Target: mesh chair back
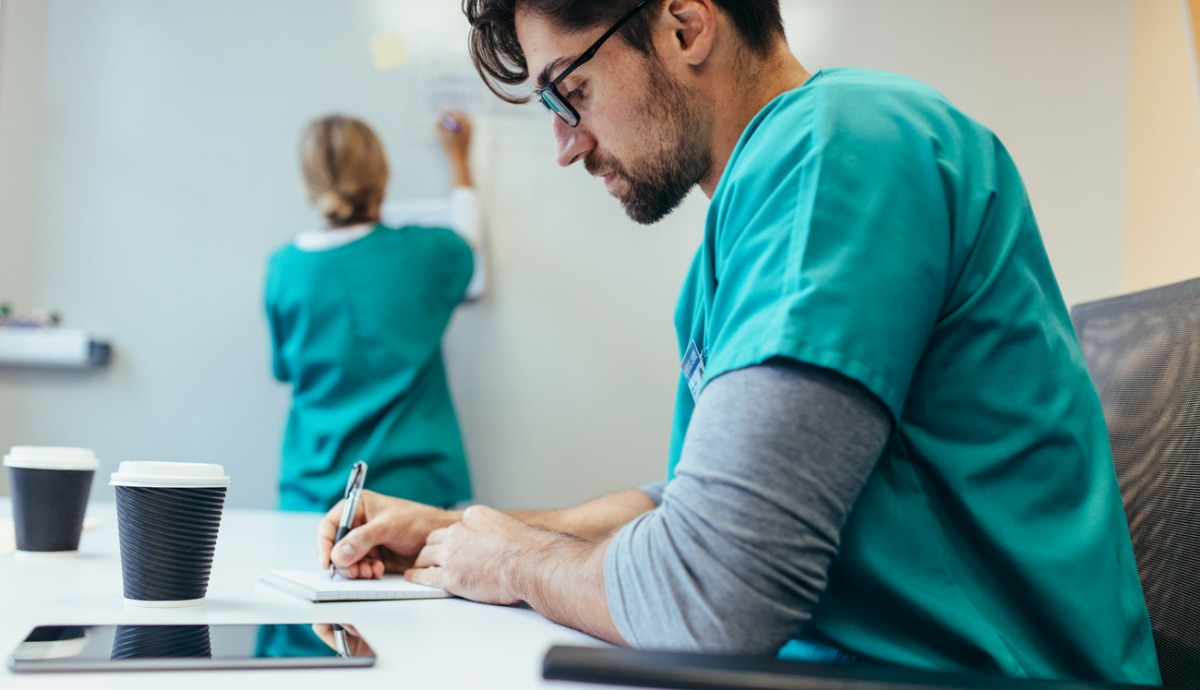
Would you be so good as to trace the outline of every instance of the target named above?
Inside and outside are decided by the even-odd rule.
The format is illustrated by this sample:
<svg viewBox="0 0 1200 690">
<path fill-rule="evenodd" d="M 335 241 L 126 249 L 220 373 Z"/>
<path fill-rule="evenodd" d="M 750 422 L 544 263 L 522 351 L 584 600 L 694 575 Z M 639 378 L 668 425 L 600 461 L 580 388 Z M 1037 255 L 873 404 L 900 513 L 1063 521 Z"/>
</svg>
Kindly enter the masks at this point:
<svg viewBox="0 0 1200 690">
<path fill-rule="evenodd" d="M 1076 306 L 1071 314 L 1089 369 L 1101 399 L 1143 589 L 1149 612 L 1165 686 L 1200 688 L 1200 278 L 1186 282 Z"/>
</svg>

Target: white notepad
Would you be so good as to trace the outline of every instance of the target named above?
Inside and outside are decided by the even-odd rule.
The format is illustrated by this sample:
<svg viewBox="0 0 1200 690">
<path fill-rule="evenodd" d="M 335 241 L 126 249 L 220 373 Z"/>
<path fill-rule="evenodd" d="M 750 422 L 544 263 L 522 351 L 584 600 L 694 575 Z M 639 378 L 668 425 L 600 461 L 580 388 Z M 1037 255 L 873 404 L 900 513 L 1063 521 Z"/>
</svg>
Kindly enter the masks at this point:
<svg viewBox="0 0 1200 690">
<path fill-rule="evenodd" d="M 327 571 L 315 570 L 268 570 L 260 573 L 261 580 L 281 590 L 312 602 L 448 598 L 453 596 L 443 589 L 412 583 L 399 574 L 385 574 L 382 579 L 348 579 L 338 575 L 331 580 Z"/>
</svg>

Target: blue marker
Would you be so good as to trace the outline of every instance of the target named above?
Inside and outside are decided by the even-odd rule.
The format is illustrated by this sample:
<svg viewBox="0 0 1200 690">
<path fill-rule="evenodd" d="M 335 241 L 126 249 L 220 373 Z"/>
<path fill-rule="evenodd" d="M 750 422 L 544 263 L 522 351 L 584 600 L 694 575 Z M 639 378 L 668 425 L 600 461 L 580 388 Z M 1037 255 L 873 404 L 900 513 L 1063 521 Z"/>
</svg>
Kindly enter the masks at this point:
<svg viewBox="0 0 1200 690">
<path fill-rule="evenodd" d="M 439 125 L 446 130 L 453 133 L 458 133 L 461 129 L 461 125 L 457 118 L 450 115 L 442 115 L 439 121 Z"/>
</svg>

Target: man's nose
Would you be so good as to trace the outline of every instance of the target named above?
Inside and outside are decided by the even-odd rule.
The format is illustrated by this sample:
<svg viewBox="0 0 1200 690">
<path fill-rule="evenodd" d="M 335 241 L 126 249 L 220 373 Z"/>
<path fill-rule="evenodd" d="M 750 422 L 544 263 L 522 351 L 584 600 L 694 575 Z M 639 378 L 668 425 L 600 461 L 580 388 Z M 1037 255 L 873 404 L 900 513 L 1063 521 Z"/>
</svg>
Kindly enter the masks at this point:
<svg viewBox="0 0 1200 690">
<path fill-rule="evenodd" d="M 556 160 L 559 165 L 566 167 L 583 158 L 592 147 L 590 135 L 581 127 L 572 128 L 559 117 L 553 117 L 553 129 L 556 142 Z"/>
</svg>

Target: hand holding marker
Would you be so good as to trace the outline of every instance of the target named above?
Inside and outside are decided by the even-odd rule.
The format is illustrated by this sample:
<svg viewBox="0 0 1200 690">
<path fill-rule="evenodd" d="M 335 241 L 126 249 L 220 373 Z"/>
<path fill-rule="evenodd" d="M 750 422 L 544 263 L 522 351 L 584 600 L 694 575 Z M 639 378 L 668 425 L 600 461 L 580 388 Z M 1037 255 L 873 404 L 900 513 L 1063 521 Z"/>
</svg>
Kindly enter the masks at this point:
<svg viewBox="0 0 1200 690">
<path fill-rule="evenodd" d="M 461 131 L 461 124 L 457 118 L 452 115 L 444 112 L 439 118 L 439 126 L 445 130 L 454 133 Z"/>
<path fill-rule="evenodd" d="M 473 187 L 468 159 L 471 145 L 473 125 L 469 117 L 463 112 L 452 110 L 444 110 L 438 116 L 435 122 L 435 130 L 451 166 L 454 187 Z"/>
</svg>

